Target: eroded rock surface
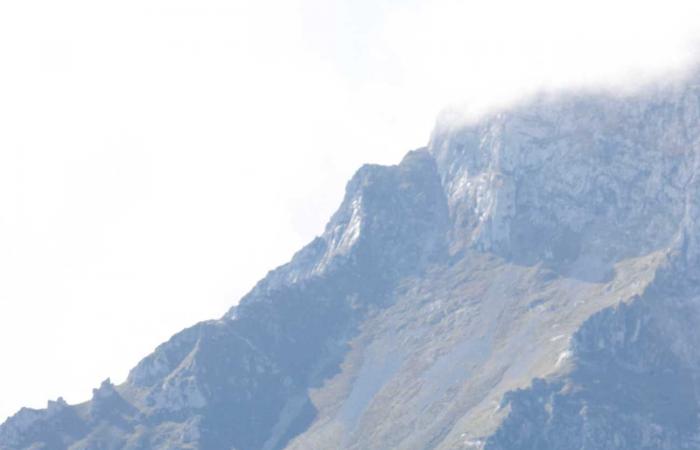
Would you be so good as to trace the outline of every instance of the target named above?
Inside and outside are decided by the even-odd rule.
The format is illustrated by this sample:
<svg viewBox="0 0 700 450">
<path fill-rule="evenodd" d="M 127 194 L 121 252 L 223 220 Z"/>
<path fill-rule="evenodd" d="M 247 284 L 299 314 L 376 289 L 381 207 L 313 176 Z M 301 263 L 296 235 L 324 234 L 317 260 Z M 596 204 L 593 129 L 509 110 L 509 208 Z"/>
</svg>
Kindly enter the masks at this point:
<svg viewBox="0 0 700 450">
<path fill-rule="evenodd" d="M 700 85 L 692 77 L 685 82 L 651 87 L 632 96 L 588 93 L 543 96 L 469 124 L 440 119 L 427 148 L 412 152 L 396 167 L 364 166 L 349 183 L 344 201 L 323 234 L 270 274 L 221 319 L 200 323 L 173 336 L 135 367 L 125 383 L 116 387 L 106 380 L 88 403 L 70 406 L 60 399 L 43 410 L 23 409 L 0 427 L 0 449 L 164 449 L 242 450 L 413 449 L 573 450 L 580 449 L 700 449 L 700 263 Z"/>
</svg>

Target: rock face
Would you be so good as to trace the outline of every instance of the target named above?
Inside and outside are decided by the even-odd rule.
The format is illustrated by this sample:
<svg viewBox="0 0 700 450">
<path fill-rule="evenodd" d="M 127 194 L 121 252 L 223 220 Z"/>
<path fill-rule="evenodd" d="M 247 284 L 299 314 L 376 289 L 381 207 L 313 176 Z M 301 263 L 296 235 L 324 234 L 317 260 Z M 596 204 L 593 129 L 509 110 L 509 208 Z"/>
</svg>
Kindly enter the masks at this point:
<svg viewBox="0 0 700 450">
<path fill-rule="evenodd" d="M 396 167 L 364 166 L 348 184 L 345 199 L 323 234 L 295 255 L 289 263 L 273 271 L 221 319 L 198 324 L 175 335 L 135 367 L 125 383 L 116 387 L 106 380 L 88 403 L 71 406 L 59 399 L 44 410 L 23 409 L 0 427 L 0 449 L 98 450 L 103 449 L 219 450 L 438 449 L 548 450 L 605 449 L 700 449 L 700 85 L 693 80 L 650 88 L 627 98 L 597 93 L 543 96 L 467 125 L 441 118 L 427 148 L 411 152 Z"/>
</svg>

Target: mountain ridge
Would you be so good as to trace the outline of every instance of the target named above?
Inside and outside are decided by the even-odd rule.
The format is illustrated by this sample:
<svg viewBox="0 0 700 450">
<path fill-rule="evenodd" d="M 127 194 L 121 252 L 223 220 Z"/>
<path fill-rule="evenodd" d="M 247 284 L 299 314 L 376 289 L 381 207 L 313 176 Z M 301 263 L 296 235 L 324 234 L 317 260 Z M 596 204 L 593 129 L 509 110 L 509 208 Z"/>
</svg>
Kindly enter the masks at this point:
<svg viewBox="0 0 700 450">
<path fill-rule="evenodd" d="M 586 94 L 536 99 L 469 124 L 438 124 L 427 147 L 410 153 L 396 166 L 364 165 L 348 184 L 344 200 L 322 234 L 262 280 L 221 319 L 199 323 L 173 336 L 137 365 L 122 386 L 105 382 L 86 404 L 71 406 L 60 400 L 43 410 L 24 409 L 0 426 L 0 449 L 323 449 L 457 449 L 582 448 L 617 449 L 697 448 L 700 370 L 700 336 L 690 320 L 700 315 L 698 284 L 698 153 L 700 149 L 700 87 L 693 80 L 650 89 L 625 98 Z M 668 397 L 677 410 L 665 407 Z"/>
</svg>

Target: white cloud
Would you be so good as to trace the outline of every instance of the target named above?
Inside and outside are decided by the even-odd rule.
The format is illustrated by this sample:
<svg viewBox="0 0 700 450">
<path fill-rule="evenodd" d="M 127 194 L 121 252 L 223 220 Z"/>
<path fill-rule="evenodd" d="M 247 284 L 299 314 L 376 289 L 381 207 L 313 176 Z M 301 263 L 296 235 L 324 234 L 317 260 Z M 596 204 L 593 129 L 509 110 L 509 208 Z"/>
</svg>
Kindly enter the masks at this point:
<svg viewBox="0 0 700 450">
<path fill-rule="evenodd" d="M 606 82 L 618 85 L 685 65 L 692 52 L 700 15 L 694 2 L 419 1 L 318 0 L 282 1 L 157 0 L 116 2 L 26 0 L 0 4 L 0 341 L 3 358 L 0 417 L 24 405 L 39 406 L 60 395 L 79 402 L 104 378 L 123 379 L 127 369 L 169 335 L 192 322 L 221 315 L 270 268 L 281 263 L 320 230 L 341 197 L 345 181 L 362 162 L 394 163 L 409 149 L 426 143 L 436 112 L 449 103 L 469 104 L 476 112 L 541 88 Z"/>
</svg>

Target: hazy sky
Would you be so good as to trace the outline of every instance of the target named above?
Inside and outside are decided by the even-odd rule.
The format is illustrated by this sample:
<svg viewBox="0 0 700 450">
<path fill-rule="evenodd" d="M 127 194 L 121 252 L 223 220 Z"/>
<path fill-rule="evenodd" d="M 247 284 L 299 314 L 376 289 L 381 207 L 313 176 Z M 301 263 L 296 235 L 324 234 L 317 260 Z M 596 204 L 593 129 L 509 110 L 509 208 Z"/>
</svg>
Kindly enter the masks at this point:
<svg viewBox="0 0 700 450">
<path fill-rule="evenodd" d="M 0 421 L 23 405 L 38 407 L 62 394 L 69 402 L 85 401 L 103 378 L 122 382 L 131 366 L 175 332 L 200 320 L 218 317 L 270 269 L 288 260 L 292 253 L 317 234 L 340 201 L 346 180 L 363 162 L 396 163 L 407 150 L 425 145 L 438 110 L 454 102 L 477 112 L 544 87 L 582 86 L 603 83 L 619 86 L 683 67 L 692 58 L 700 25 L 700 2 L 588 1 L 248 0 L 123 0 L 115 3 L 96 0 L 7 0 L 0 3 L 0 385 Z"/>
</svg>

